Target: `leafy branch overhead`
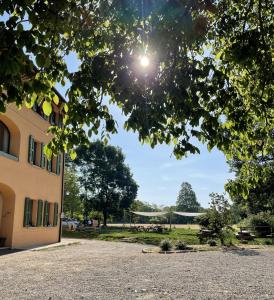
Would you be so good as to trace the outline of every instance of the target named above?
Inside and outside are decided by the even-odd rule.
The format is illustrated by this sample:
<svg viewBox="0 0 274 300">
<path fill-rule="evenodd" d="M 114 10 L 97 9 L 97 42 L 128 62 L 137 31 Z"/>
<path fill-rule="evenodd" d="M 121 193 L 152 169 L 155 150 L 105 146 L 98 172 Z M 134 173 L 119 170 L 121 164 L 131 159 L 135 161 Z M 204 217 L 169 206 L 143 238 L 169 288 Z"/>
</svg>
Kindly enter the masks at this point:
<svg viewBox="0 0 274 300">
<path fill-rule="evenodd" d="M 0 14 L 9 16 L 0 23 L 0 111 L 4 112 L 8 103 L 15 102 L 19 106 L 28 105 L 45 100 L 50 103 L 53 99 L 52 87 L 57 83 L 65 84 L 69 81 L 71 85 L 67 92 L 68 106 L 63 129 L 54 131 L 55 137 L 51 145 L 56 151 L 72 149 L 74 145 L 86 143 L 88 137 L 83 125 L 89 126 L 88 136 L 95 134 L 103 127 L 106 135 L 117 131 L 114 119 L 102 97 L 108 96 L 110 102 L 119 106 L 126 117 L 125 129 L 139 132 L 140 141 L 149 143 L 153 147 L 159 143 L 174 143 L 174 155 L 179 158 L 188 153 L 198 153 L 199 149 L 193 141 L 193 137 L 207 144 L 209 149 L 216 146 L 228 156 L 236 155 L 247 161 L 255 157 L 268 155 L 274 145 L 270 134 L 274 127 L 273 78 L 273 2 L 265 0 L 145 0 L 57 1 L 13 1 L 0 2 Z M 69 72 L 65 57 L 75 52 L 81 63 L 78 72 Z M 148 57 L 151 65 L 145 71 L 139 67 L 139 56 L 145 53 Z M 34 63 L 39 69 L 34 73 Z M 46 103 L 43 110 L 49 111 Z"/>
</svg>

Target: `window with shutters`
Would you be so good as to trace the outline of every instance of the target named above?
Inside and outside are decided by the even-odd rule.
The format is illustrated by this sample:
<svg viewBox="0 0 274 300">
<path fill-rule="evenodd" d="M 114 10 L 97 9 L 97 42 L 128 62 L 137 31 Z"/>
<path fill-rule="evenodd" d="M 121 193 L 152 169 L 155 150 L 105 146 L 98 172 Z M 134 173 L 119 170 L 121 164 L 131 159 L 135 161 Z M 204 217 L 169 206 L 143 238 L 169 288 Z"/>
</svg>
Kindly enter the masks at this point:
<svg viewBox="0 0 274 300">
<path fill-rule="evenodd" d="M 25 198 L 24 215 L 23 226 L 26 227 L 33 226 L 33 200 L 29 198 Z"/>
<path fill-rule="evenodd" d="M 43 154 L 43 144 L 36 140 L 35 140 L 33 136 L 30 136 L 29 139 L 29 159 L 28 159 L 30 163 L 37 166 L 41 166 L 43 165 L 42 163 L 44 159 Z"/>
</svg>

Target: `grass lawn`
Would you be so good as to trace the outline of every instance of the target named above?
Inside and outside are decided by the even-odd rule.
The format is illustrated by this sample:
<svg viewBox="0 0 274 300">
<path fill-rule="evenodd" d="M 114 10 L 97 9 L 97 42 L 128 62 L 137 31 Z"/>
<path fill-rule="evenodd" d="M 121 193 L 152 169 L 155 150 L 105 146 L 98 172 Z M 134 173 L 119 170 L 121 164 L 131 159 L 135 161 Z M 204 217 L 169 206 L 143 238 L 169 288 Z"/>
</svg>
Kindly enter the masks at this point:
<svg viewBox="0 0 274 300">
<path fill-rule="evenodd" d="M 63 236 L 71 238 L 81 238 L 96 239 L 110 241 L 120 241 L 124 239 L 132 239 L 132 242 L 137 242 L 145 244 L 155 245 L 159 245 L 160 241 L 163 239 L 168 238 L 175 241 L 179 239 L 184 241 L 188 244 L 199 244 L 199 240 L 197 237 L 198 229 L 194 229 L 184 228 L 173 229 L 165 233 L 138 232 L 131 232 L 129 229 L 120 227 L 109 227 L 107 228 L 101 229 L 95 232 L 80 232 L 74 231 L 76 232 L 63 231 Z"/>
<path fill-rule="evenodd" d="M 96 239 L 100 240 L 111 241 L 121 241 L 125 240 L 145 244 L 155 245 L 159 245 L 161 240 L 167 238 L 171 239 L 172 241 L 181 240 L 185 241 L 188 245 L 196 245 L 200 244 L 197 234 L 199 230 L 191 228 L 177 228 L 172 230 L 165 233 L 138 232 L 131 232 L 128 228 L 120 227 L 112 227 L 114 226 L 106 228 L 97 230 L 96 232 L 74 231 L 76 232 L 67 231 L 63 231 L 63 237 L 74 238 Z M 271 239 L 261 238 L 257 238 L 253 241 L 248 242 L 248 244 L 258 245 L 259 244 L 265 244 L 267 240 L 271 243 Z M 234 237 L 232 239 L 232 243 L 236 245 L 240 242 Z"/>
</svg>

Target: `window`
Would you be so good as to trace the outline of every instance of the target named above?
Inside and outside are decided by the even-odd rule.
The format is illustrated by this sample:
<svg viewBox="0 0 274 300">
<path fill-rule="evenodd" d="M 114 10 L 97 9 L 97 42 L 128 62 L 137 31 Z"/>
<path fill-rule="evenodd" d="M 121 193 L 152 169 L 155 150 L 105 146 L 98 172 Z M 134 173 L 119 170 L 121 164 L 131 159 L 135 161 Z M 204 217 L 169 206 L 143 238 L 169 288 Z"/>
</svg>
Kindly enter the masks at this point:
<svg viewBox="0 0 274 300">
<path fill-rule="evenodd" d="M 44 168 L 46 167 L 46 158 L 44 152 L 44 144 L 37 141 L 31 136 L 29 138 L 29 157 L 28 159 L 31 164 Z"/>
<path fill-rule="evenodd" d="M 8 153 L 9 153 L 10 141 L 10 133 L 8 129 L 5 124 L 0 121 L 0 151 L 2 151 Z"/>
<path fill-rule="evenodd" d="M 33 200 L 32 200 L 29 198 L 25 198 L 24 215 L 23 226 L 26 227 L 33 226 L 33 208 Z"/>
</svg>

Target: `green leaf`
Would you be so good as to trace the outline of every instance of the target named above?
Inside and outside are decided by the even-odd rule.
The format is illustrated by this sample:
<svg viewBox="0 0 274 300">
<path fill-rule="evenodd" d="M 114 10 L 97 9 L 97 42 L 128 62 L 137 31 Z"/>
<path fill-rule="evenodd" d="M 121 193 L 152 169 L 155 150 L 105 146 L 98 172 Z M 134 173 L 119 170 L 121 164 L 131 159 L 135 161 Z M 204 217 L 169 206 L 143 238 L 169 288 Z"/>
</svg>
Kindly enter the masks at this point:
<svg viewBox="0 0 274 300">
<path fill-rule="evenodd" d="M 52 154 L 52 151 L 48 146 L 47 144 L 44 148 L 44 153 L 47 157 L 48 159 L 51 158 Z"/>
<path fill-rule="evenodd" d="M 52 99 L 53 99 L 53 101 L 57 106 L 59 103 L 59 97 L 56 95 L 54 95 Z"/>
<path fill-rule="evenodd" d="M 50 102 L 46 101 L 44 101 L 42 106 L 43 110 L 43 111 L 45 114 L 45 115 L 49 116 L 51 114 L 52 110 L 52 106 Z"/>
<path fill-rule="evenodd" d="M 45 57 L 43 55 L 39 54 L 36 56 L 36 62 L 38 66 L 39 67 L 43 67 L 45 63 Z"/>
<path fill-rule="evenodd" d="M 68 111 L 68 105 L 66 104 L 64 104 L 64 109 L 67 114 Z"/>
<path fill-rule="evenodd" d="M 73 160 L 75 160 L 77 156 L 77 153 L 73 150 L 71 150 L 70 153 L 70 158 Z"/>
</svg>

